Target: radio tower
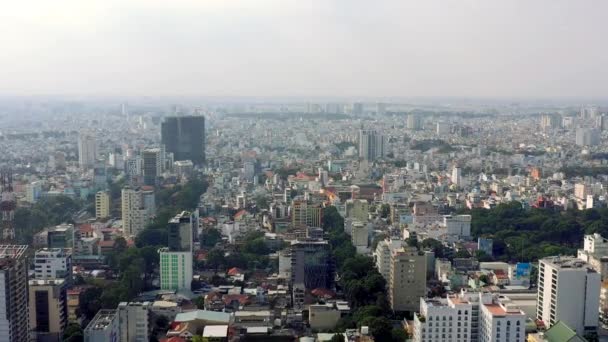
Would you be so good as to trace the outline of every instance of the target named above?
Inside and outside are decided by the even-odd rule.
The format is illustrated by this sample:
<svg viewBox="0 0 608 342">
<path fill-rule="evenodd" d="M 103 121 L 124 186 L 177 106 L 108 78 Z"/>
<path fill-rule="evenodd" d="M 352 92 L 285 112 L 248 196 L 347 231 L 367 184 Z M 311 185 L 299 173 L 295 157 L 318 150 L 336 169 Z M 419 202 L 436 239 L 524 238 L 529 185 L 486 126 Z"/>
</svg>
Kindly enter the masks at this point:
<svg viewBox="0 0 608 342">
<path fill-rule="evenodd" d="M 1 215 L 0 228 L 2 231 L 2 237 L 3 241 L 11 241 L 15 239 L 14 218 L 14 213 L 16 208 L 16 204 L 12 186 L 12 173 L 8 170 L 0 170 L 0 217 Z"/>
</svg>

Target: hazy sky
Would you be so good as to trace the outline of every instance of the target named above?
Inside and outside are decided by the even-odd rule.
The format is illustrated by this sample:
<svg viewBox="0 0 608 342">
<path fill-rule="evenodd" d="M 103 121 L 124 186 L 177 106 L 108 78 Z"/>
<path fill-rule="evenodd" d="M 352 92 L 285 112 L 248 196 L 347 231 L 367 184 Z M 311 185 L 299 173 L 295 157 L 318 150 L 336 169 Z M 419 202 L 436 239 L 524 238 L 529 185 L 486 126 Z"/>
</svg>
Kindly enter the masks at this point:
<svg viewBox="0 0 608 342">
<path fill-rule="evenodd" d="M 608 1 L 602 0 L 418 0 L 248 0 L 38 0 L 0 1 L 0 95 L 22 94 L 269 96 L 438 96 L 517 97 L 587 96 L 606 97 L 608 88 Z"/>
</svg>

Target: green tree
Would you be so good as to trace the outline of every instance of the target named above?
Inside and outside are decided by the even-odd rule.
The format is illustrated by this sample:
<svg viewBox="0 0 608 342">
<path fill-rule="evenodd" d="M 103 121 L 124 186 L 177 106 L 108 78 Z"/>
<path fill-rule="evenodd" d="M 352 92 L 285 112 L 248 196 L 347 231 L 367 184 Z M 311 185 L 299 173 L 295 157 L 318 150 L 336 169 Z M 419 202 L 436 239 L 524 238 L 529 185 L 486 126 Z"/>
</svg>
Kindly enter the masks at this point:
<svg viewBox="0 0 608 342">
<path fill-rule="evenodd" d="M 214 247 L 217 243 L 221 241 L 221 235 L 220 231 L 214 228 L 211 228 L 204 230 L 201 238 L 202 244 L 203 246 L 208 247 Z"/>
</svg>

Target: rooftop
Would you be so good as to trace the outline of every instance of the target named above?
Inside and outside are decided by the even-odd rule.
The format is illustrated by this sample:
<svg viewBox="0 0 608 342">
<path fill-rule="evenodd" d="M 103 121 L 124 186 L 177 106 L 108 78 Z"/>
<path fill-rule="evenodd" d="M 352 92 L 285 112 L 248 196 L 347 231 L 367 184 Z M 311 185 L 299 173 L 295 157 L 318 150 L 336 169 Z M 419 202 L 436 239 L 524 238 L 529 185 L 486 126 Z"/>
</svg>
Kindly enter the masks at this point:
<svg viewBox="0 0 608 342">
<path fill-rule="evenodd" d="M 85 329 L 85 331 L 100 330 L 104 330 L 110 325 L 111 325 L 116 315 L 116 310 L 100 310 Z"/>
</svg>

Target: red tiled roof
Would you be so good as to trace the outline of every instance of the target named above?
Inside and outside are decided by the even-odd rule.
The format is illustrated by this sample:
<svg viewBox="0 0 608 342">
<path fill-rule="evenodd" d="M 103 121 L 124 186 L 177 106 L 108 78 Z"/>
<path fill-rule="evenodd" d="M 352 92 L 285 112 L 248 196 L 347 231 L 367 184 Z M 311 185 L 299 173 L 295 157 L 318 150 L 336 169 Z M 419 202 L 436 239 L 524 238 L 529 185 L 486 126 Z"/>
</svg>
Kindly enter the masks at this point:
<svg viewBox="0 0 608 342">
<path fill-rule="evenodd" d="M 229 269 L 227 273 L 227 274 L 231 276 L 235 276 L 241 274 L 242 274 L 242 270 L 236 267 L 232 267 L 234 268 Z"/>
</svg>

